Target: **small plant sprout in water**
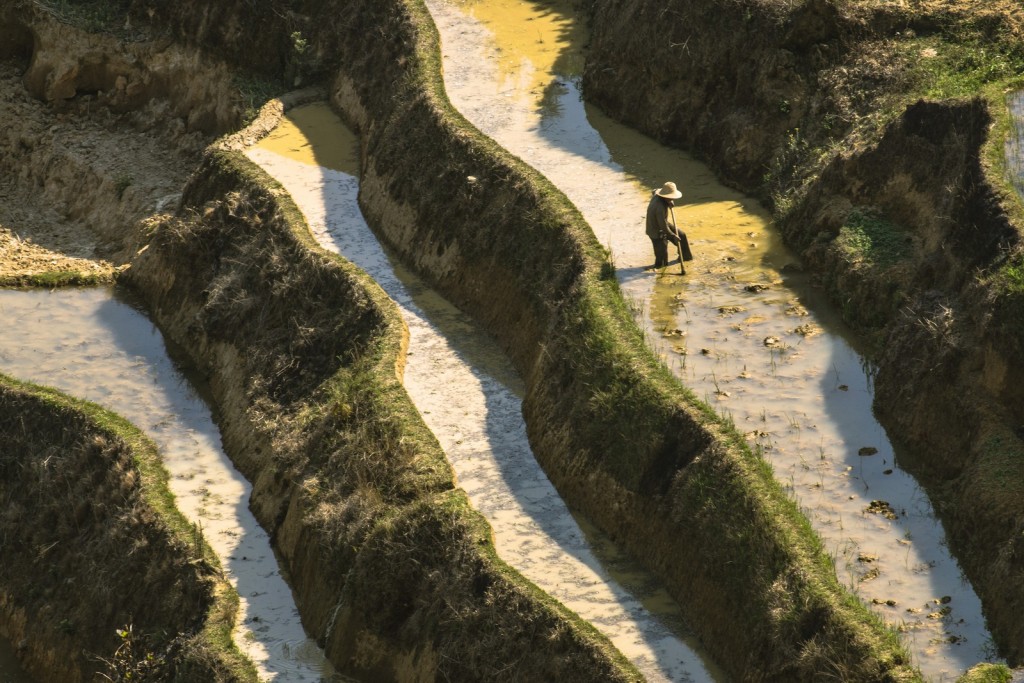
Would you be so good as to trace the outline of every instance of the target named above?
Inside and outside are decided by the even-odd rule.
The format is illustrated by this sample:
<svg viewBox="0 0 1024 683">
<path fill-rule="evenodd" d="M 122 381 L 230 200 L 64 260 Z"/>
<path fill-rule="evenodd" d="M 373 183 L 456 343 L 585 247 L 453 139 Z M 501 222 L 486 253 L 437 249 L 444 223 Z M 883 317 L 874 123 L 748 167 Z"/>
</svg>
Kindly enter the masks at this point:
<svg viewBox="0 0 1024 683">
<path fill-rule="evenodd" d="M 711 375 L 712 381 L 714 385 L 715 389 L 715 395 L 719 397 L 728 397 L 729 395 L 728 391 L 723 391 L 719 385 L 715 372 L 712 369 Z"/>
</svg>

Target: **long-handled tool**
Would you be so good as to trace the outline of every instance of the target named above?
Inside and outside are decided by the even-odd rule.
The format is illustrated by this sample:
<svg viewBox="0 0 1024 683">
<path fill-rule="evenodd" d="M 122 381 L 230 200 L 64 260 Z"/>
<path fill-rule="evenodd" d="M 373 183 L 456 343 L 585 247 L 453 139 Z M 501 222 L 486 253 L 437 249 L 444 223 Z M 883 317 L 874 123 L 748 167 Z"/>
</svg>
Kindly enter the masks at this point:
<svg viewBox="0 0 1024 683">
<path fill-rule="evenodd" d="M 672 227 L 676 237 L 675 244 L 677 248 L 677 252 L 679 259 L 681 275 L 685 275 L 686 271 L 684 265 L 681 243 L 682 239 L 679 232 L 674 212 L 674 206 L 669 206 L 672 216 Z"/>
</svg>

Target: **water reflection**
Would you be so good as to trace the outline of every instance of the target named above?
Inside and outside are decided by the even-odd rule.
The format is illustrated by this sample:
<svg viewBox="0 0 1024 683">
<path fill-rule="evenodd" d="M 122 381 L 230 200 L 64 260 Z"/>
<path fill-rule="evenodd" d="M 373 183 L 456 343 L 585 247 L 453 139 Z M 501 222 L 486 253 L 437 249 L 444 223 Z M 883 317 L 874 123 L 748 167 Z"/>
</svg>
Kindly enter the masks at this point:
<svg viewBox="0 0 1024 683">
<path fill-rule="evenodd" d="M 835 312 L 800 271 L 799 259 L 787 250 L 764 209 L 753 200 L 720 184 L 706 166 L 616 123 L 582 102 L 572 72 L 536 63 L 533 82 L 546 67 L 548 83 L 558 84 L 560 104 L 539 116 L 532 103 L 535 89 L 510 92 L 496 57 L 518 50 L 516 41 L 502 42 L 509 30 L 479 7 L 488 2 L 499 16 L 504 2 L 479 0 L 471 14 L 445 0 L 427 0 L 441 34 L 446 88 L 452 102 L 475 126 L 544 174 L 577 205 L 601 242 L 611 250 L 622 290 L 634 303 L 654 348 L 689 387 L 747 434 L 750 443 L 772 462 L 778 480 L 791 491 L 836 559 L 839 577 L 888 623 L 902 632 L 916 662 L 931 680 L 951 680 L 992 651 L 977 598 L 946 549 L 943 531 L 921 489 L 897 464 L 897 453 L 871 412 L 871 377 Z M 659 274 L 648 269 L 654 258 L 642 224 L 649 193 L 668 179 L 677 182 L 684 195 L 674 211 L 697 256 L 683 278 L 672 265 Z"/>
</svg>

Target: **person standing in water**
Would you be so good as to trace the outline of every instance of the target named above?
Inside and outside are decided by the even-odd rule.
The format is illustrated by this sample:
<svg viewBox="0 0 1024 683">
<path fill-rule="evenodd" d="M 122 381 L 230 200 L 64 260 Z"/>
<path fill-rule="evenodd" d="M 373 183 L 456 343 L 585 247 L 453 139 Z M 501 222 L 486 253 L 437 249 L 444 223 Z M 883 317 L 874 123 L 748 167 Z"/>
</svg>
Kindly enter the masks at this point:
<svg viewBox="0 0 1024 683">
<path fill-rule="evenodd" d="M 673 205 L 673 201 L 683 196 L 674 182 L 666 182 L 661 188 L 653 192 L 651 199 L 648 205 L 646 217 L 646 233 L 652 242 L 655 258 L 654 269 L 666 267 L 669 261 L 667 245 L 670 241 L 682 250 L 683 260 L 691 260 L 692 256 L 684 234 L 680 234 L 674 220 L 669 221 L 669 213 Z M 681 244 L 681 239 L 686 245 L 684 250 Z M 685 270 L 680 263 L 684 275 Z"/>
</svg>

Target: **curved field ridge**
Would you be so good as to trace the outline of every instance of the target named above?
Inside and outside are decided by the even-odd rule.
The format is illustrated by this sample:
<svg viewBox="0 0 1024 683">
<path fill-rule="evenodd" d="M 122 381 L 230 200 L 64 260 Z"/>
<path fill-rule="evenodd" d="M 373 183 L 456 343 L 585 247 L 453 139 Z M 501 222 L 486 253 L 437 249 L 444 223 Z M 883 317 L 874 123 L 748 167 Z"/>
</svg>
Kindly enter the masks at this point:
<svg viewBox="0 0 1024 683">
<path fill-rule="evenodd" d="M 0 457 L 0 498 L 3 502 L 3 562 L 0 568 L 0 635 L 19 644 L 19 658 L 37 680 L 92 681 L 97 670 L 114 676 L 114 661 L 122 672 L 152 652 L 160 668 L 152 668 L 167 680 L 205 682 L 254 682 L 257 678 L 254 666 L 238 652 L 231 639 L 239 597 L 222 575 L 218 560 L 201 535 L 177 510 L 155 445 L 134 426 L 99 406 L 0 375 L 0 438 L 5 446 Z M 117 633 L 131 626 L 134 658 L 114 654 L 125 641 Z"/>
</svg>

